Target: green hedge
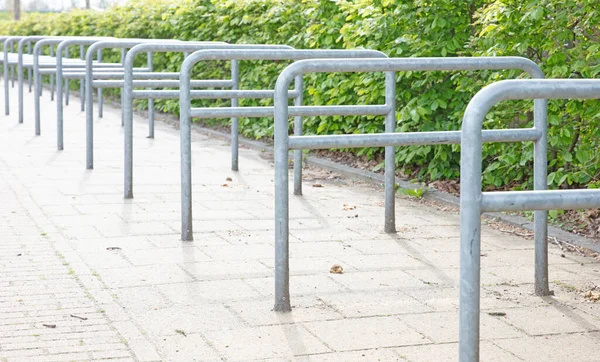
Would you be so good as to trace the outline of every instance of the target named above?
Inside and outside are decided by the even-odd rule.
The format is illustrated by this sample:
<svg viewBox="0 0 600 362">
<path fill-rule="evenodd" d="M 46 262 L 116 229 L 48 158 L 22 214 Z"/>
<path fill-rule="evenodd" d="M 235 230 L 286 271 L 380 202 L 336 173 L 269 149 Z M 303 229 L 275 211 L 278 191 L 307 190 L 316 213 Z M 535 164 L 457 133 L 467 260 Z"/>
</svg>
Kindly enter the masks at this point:
<svg viewBox="0 0 600 362">
<path fill-rule="evenodd" d="M 599 74 L 600 16 L 596 1 L 523 0 L 437 0 L 197 0 L 177 1 L 135 0 L 124 6 L 112 8 L 106 12 L 78 11 L 62 14 L 32 14 L 17 22 L 0 22 L 0 32 L 4 34 L 90 35 L 147 38 L 169 38 L 187 40 L 216 40 L 236 43 L 286 44 L 299 48 L 364 48 L 380 50 L 393 57 L 512 55 L 524 56 L 540 64 L 549 78 L 597 78 Z M 493 81 L 524 76 L 514 71 L 483 71 L 474 73 L 460 72 L 399 73 L 397 77 L 397 131 L 459 130 L 465 105 L 477 90 Z M 600 106 L 598 101 L 559 101 L 550 101 L 549 112 L 550 173 L 548 179 L 550 187 L 598 186 L 600 170 L 598 159 Z M 306 78 L 305 104 L 370 104 L 383 102 L 382 74 L 312 74 Z M 495 188 L 515 188 L 530 187 L 532 174 L 532 144 L 487 144 L 485 148 L 484 185 Z M 426 180 L 458 178 L 459 146 L 399 147 L 395 157 L 404 173 Z M 382 132 L 384 127 L 383 117 L 316 117 L 305 120 L 305 132 L 312 134 Z M 485 128 L 521 127 L 532 124 L 532 102 L 503 102 L 486 117 Z M 241 81 L 244 88 L 273 87 L 277 73 L 289 63 L 241 63 Z M 272 137 L 273 123 L 271 119 L 241 120 L 240 129 L 247 137 Z M 157 55 L 155 62 L 157 70 L 175 70 L 181 62 L 181 55 Z M 210 64 L 198 70 L 197 76 L 218 76 L 227 74 L 219 64 Z M 163 112 L 178 112 L 177 101 L 161 101 L 156 103 Z M 354 150 L 360 155 L 375 156 L 381 149 Z M 272 101 L 245 101 L 243 105 L 266 105 Z M 198 101 L 207 105 L 216 102 Z M 216 120 L 222 125 L 228 120 Z"/>
</svg>

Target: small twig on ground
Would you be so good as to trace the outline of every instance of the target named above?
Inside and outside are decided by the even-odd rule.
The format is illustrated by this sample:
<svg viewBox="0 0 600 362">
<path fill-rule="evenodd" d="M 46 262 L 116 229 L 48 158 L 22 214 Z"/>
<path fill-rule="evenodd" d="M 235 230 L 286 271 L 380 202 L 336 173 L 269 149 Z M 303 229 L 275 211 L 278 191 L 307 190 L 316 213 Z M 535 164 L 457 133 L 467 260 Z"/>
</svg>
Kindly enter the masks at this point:
<svg viewBox="0 0 600 362">
<path fill-rule="evenodd" d="M 559 240 L 555 237 L 548 237 L 549 241 L 553 242 L 554 244 L 559 246 L 562 250 L 566 250 L 571 252 L 576 251 L 579 255 L 584 256 L 588 256 L 584 251 L 583 253 L 582 248 L 572 244 L 565 241 Z"/>
</svg>

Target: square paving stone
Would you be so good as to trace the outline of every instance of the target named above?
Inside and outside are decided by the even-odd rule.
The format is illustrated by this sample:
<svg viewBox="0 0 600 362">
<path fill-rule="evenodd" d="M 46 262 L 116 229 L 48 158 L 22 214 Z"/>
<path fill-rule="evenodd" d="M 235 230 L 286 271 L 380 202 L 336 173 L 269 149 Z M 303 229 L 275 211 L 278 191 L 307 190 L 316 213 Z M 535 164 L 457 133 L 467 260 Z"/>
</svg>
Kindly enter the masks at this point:
<svg viewBox="0 0 600 362">
<path fill-rule="evenodd" d="M 244 361 L 254 359 L 274 357 L 277 359 L 283 359 L 292 357 L 298 355 L 303 355 L 319 353 L 330 352 L 330 349 L 300 325 L 295 324 L 291 325 L 285 325 L 267 326 L 237 329 L 222 331 L 212 331 L 204 334 L 211 342 L 215 348 L 229 360 L 238 361 Z"/>
<path fill-rule="evenodd" d="M 305 326 L 315 335 L 336 351 L 346 351 L 359 350 L 380 347 L 388 347 L 432 343 L 429 339 L 416 331 L 396 317 L 372 317 L 370 318 L 358 318 L 329 321 L 305 323 Z"/>
</svg>

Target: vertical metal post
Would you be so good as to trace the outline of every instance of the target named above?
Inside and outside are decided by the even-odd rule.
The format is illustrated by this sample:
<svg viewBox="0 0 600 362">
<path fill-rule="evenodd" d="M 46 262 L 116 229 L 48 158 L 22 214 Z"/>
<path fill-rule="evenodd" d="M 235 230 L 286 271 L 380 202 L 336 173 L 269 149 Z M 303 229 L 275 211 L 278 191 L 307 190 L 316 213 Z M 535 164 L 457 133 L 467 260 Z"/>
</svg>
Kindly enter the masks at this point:
<svg viewBox="0 0 600 362">
<path fill-rule="evenodd" d="M 464 362 L 479 361 L 480 298 L 480 268 L 481 202 L 482 194 L 481 189 L 482 153 L 475 150 L 481 150 L 482 138 L 481 126 L 474 127 L 472 122 L 467 122 L 468 118 L 475 117 L 483 111 L 476 104 L 470 103 L 465 112 L 461 137 L 461 166 L 460 170 L 461 180 L 460 211 L 460 290 L 459 313 L 459 361 Z"/>
<path fill-rule="evenodd" d="M 231 151 L 232 155 L 231 164 L 231 171 L 239 171 L 239 121 L 237 117 L 231 117 Z M 232 88 L 234 91 L 239 89 L 239 60 L 231 60 L 231 78 L 233 83 Z M 238 107 L 239 103 L 238 98 L 231 98 L 231 107 Z"/>
<path fill-rule="evenodd" d="M 148 138 L 154 138 L 154 130 L 155 126 L 154 121 L 154 99 L 148 99 L 148 123 L 149 131 Z M 151 52 L 147 52 L 147 63 L 148 71 L 152 72 L 153 70 L 153 53 Z M 153 88 L 147 88 L 150 90 Z M 124 91 L 123 89 L 123 93 L 125 93 Z"/>
<path fill-rule="evenodd" d="M 85 111 L 85 88 L 84 81 L 80 79 L 80 88 L 81 108 L 81 112 Z M 85 58 L 85 49 L 84 45 L 80 45 L 80 59 L 84 60 Z"/>
<path fill-rule="evenodd" d="M 93 169 L 93 52 L 88 52 L 86 55 L 86 66 L 85 83 L 86 97 L 85 101 L 86 103 L 85 107 L 86 115 L 86 169 Z"/>
<path fill-rule="evenodd" d="M 42 78 L 40 73 L 39 75 L 39 54 L 41 51 L 40 47 L 36 46 L 36 50 L 33 55 L 33 65 L 34 75 L 33 73 L 34 81 L 34 119 L 35 125 L 36 135 L 39 135 L 41 126 L 40 121 L 40 102 L 42 83 Z"/>
<path fill-rule="evenodd" d="M 182 241 L 193 241 L 192 205 L 192 196 L 191 192 L 192 186 L 191 175 L 191 127 L 190 110 L 191 106 L 190 79 L 191 69 L 195 63 L 189 62 L 187 58 L 182 64 L 180 71 L 180 122 L 181 156 L 181 203 L 182 211 L 181 219 L 182 225 L 181 230 L 181 234 Z"/>
<path fill-rule="evenodd" d="M 69 105 L 70 91 L 70 83 L 69 79 L 65 79 L 64 89 L 65 91 L 65 105 Z M 65 58 L 69 58 L 70 54 L 70 48 L 68 45 L 65 50 L 65 54 L 64 56 Z"/>
<path fill-rule="evenodd" d="M 294 158 L 294 195 L 302 195 L 302 171 L 303 163 L 302 165 L 303 154 L 302 150 L 293 150 Z M 294 106 L 302 106 L 303 100 L 303 77 L 304 76 L 300 75 L 295 77 L 295 88 L 298 92 L 298 97 L 294 101 Z M 302 116 L 294 116 L 294 136 L 301 136 L 303 132 Z"/>
<path fill-rule="evenodd" d="M 53 74 L 50 74 L 49 79 L 50 77 L 50 97 L 51 101 L 54 101 L 55 91 L 55 85 L 54 81 L 55 79 Z M 50 55 L 51 57 L 55 56 L 54 51 L 54 46 L 52 43 L 50 46 Z M 43 87 L 41 87 L 40 89 L 40 93 L 41 91 Z"/>
<path fill-rule="evenodd" d="M 102 87 L 97 89 L 98 105 L 98 116 L 99 118 L 103 118 L 103 91 Z M 101 63 L 103 58 L 103 53 L 102 49 L 98 49 L 97 54 L 97 60 L 100 64 Z"/>
<path fill-rule="evenodd" d="M 28 68 L 28 74 L 27 72 L 28 80 L 28 92 L 31 93 L 32 91 L 32 69 L 30 68 Z M 27 44 L 27 53 L 31 55 L 32 53 L 31 42 L 30 40 Z"/>
<path fill-rule="evenodd" d="M 287 93 L 291 81 L 283 80 L 280 75 L 276 84 L 274 96 L 274 123 L 275 183 L 275 301 L 274 310 L 278 312 L 291 312 L 289 288 L 289 187 L 288 155 L 289 151 Z"/>
<path fill-rule="evenodd" d="M 60 44 L 57 48 L 56 59 L 56 84 L 57 88 L 56 92 L 57 118 L 57 150 L 64 150 L 63 131 L 63 69 L 62 65 L 63 53 L 64 44 Z M 65 55 L 68 50 L 68 45 L 64 49 Z"/>
<path fill-rule="evenodd" d="M 121 117 L 122 123 L 121 121 L 121 126 L 124 126 L 124 118 L 123 107 L 122 109 L 124 102 L 124 93 L 123 88 L 120 89 L 121 95 L 121 107 L 122 113 Z M 127 51 L 126 48 L 121 48 L 120 52 L 120 56 L 121 64 L 124 64 Z"/>
<path fill-rule="evenodd" d="M 18 66 L 17 70 L 18 84 L 18 115 L 19 123 L 23 123 L 24 116 L 23 103 L 24 74 L 23 73 L 23 51 L 25 39 L 21 39 L 18 44 Z M 39 135 L 39 129 L 35 129 L 35 135 Z"/>
<path fill-rule="evenodd" d="M 5 108 L 5 115 L 9 115 L 10 111 L 9 96 L 9 75 L 8 52 L 8 43 L 10 42 L 10 38 L 4 41 L 3 54 L 3 68 L 4 86 Z"/>
<path fill-rule="evenodd" d="M 547 236 L 548 232 L 547 219 L 547 211 L 543 210 L 536 210 L 534 213 L 534 233 L 535 255 L 535 285 L 534 289 L 536 295 L 545 296 L 550 294 L 548 275 L 548 247 Z M 541 136 L 534 144 L 534 190 L 546 190 L 547 184 L 547 100 L 537 99 L 534 102 L 534 129 L 542 130 Z"/>
<path fill-rule="evenodd" d="M 17 68 L 13 65 L 12 67 L 11 65 L 11 87 L 14 88 L 15 84 L 15 68 Z M 14 52 L 16 44 L 13 41 L 11 44 L 11 52 L 15 53 Z"/>
<path fill-rule="evenodd" d="M 126 57 L 124 63 L 123 106 L 124 140 L 124 199 L 133 198 L 133 178 L 132 174 L 133 170 L 133 110 L 132 105 L 133 99 L 133 62 L 134 56 L 133 52 L 129 52 Z"/>
<path fill-rule="evenodd" d="M 385 153 L 385 212 L 384 231 L 387 233 L 396 233 L 395 220 L 395 148 L 392 146 L 385 146 Z M 385 97 L 386 105 L 391 108 L 385 120 L 385 133 L 391 133 L 395 132 L 396 124 L 396 103 L 395 99 L 396 93 L 396 81 L 394 72 L 385 72 Z"/>
</svg>

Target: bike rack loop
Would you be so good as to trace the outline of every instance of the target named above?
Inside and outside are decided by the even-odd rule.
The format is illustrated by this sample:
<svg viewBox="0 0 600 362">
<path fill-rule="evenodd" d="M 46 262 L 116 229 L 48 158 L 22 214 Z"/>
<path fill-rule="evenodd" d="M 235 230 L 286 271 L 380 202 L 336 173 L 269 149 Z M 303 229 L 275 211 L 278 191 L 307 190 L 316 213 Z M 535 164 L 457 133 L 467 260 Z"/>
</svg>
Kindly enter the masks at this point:
<svg viewBox="0 0 600 362">
<path fill-rule="evenodd" d="M 86 71 L 85 76 L 85 92 L 86 104 L 85 108 L 86 114 L 86 169 L 93 169 L 93 91 L 94 87 L 93 80 L 93 60 L 94 54 L 103 49 L 126 49 L 142 43 L 149 42 L 180 43 L 182 42 L 178 40 L 163 40 L 141 39 L 121 39 L 123 40 L 105 41 L 97 42 L 89 46 L 85 58 L 85 67 Z"/>
<path fill-rule="evenodd" d="M 180 90 L 181 173 L 181 191 L 182 195 L 181 210 L 182 214 L 181 221 L 182 225 L 181 236 L 183 241 L 193 241 L 192 202 L 191 165 L 191 118 L 260 117 L 273 115 L 273 107 L 253 107 L 191 108 L 190 73 L 195 64 L 204 60 L 296 60 L 318 58 L 379 57 L 388 57 L 383 53 L 371 50 L 201 50 L 193 53 L 185 59 L 181 67 Z M 366 111 L 370 114 L 383 114 L 388 111 L 386 107 L 359 106 L 360 110 Z M 296 116 L 311 116 L 315 113 L 298 113 Z M 301 168 L 301 164 L 295 166 Z M 325 107 L 316 107 L 320 109 Z"/>
<path fill-rule="evenodd" d="M 63 79 L 65 80 L 65 84 L 68 85 L 68 80 L 73 78 L 80 79 L 83 83 L 85 80 L 85 73 L 84 68 L 87 69 L 85 61 L 82 62 L 80 67 L 67 66 L 67 68 L 81 69 L 76 77 L 67 77 L 63 63 L 63 51 L 66 57 L 69 47 L 77 45 L 82 46 L 86 45 L 91 46 L 96 43 L 100 42 L 115 41 L 126 41 L 129 39 L 105 38 L 93 38 L 89 39 L 72 39 L 63 41 L 57 48 L 56 62 L 57 94 L 60 94 L 57 103 L 57 149 L 62 150 L 64 146 L 63 135 L 63 111 L 62 96 Z M 97 70 L 101 70 L 118 71 L 122 66 L 116 63 L 101 63 L 102 55 L 102 48 L 97 50 L 98 63 L 93 66 Z M 102 117 L 101 111 L 102 111 L 103 100 L 99 91 L 98 101 L 99 111 L 99 117 Z M 68 86 L 65 93 L 65 101 L 67 101 L 66 97 L 68 94 Z"/>
<path fill-rule="evenodd" d="M 280 75 L 276 84 L 275 95 L 275 244 L 276 251 L 275 270 L 275 311 L 287 312 L 291 310 L 289 291 L 289 209 L 287 156 L 290 149 L 354 148 L 359 147 L 385 147 L 393 153 L 393 146 L 436 144 L 460 144 L 460 131 L 392 133 L 395 126 L 395 93 L 386 86 L 386 105 L 394 105 L 391 112 L 393 124 L 389 126 L 386 120 L 386 134 L 365 134 L 297 137 L 288 135 L 288 116 L 294 115 L 293 108 L 289 109 L 286 91 L 294 78 L 310 72 L 375 72 L 465 70 L 506 69 L 522 69 L 537 78 L 543 78 L 543 74 L 538 66 L 528 59 L 517 57 L 483 57 L 479 58 L 407 58 L 385 59 L 343 59 L 334 63 L 321 60 L 308 60 L 297 62 L 287 67 Z M 535 100 L 534 128 L 515 130 L 488 130 L 484 132 L 486 141 L 494 142 L 535 141 L 534 185 L 536 190 L 546 189 L 546 146 L 547 124 L 546 118 L 547 102 L 543 100 Z M 542 218 L 536 213 L 536 290 L 547 291 L 547 243 L 546 239 L 547 221 L 544 213 Z M 394 199 L 395 167 L 394 158 L 386 158 L 386 181 L 385 185 L 386 205 L 386 217 L 395 218 L 393 203 Z M 388 196 L 392 206 L 388 207 Z"/>
<path fill-rule="evenodd" d="M 23 54 L 25 45 L 26 43 L 30 51 L 32 42 L 36 44 L 42 41 L 52 39 L 56 41 L 62 39 L 67 39 L 73 37 L 51 36 L 25 36 L 20 39 L 18 43 L 17 66 L 18 90 L 18 111 L 19 123 L 23 123 L 24 115 L 23 103 L 24 89 L 24 68 L 27 68 L 28 72 L 29 90 L 31 93 L 31 78 L 32 68 L 34 68 L 34 64 L 35 59 L 26 61 L 25 62 Z M 39 128 L 36 128 L 36 135 L 39 135 Z M 32 54 L 30 57 L 35 58 Z M 33 50 L 35 51 L 35 45 Z M 41 95 L 41 88 L 40 93 Z"/>
<path fill-rule="evenodd" d="M 41 78 L 42 74 L 56 75 L 57 89 L 57 150 L 63 150 L 63 130 L 62 126 L 63 110 L 63 68 L 75 65 L 73 64 L 63 65 L 63 53 L 66 47 L 74 45 L 84 46 L 92 44 L 95 42 L 109 39 L 104 37 L 54 37 L 41 40 L 36 43 L 34 47 L 33 54 L 34 90 L 34 101 L 35 123 L 35 129 L 36 135 L 40 135 L 41 131 L 40 118 L 40 99 L 42 87 L 42 82 Z M 54 45 L 57 45 L 56 54 L 53 62 L 46 64 L 40 64 L 40 54 L 43 46 L 50 46 L 52 50 Z M 48 66 L 54 66 L 55 70 L 51 72 L 41 71 Z M 75 60 L 81 66 L 84 62 Z"/>
<path fill-rule="evenodd" d="M 461 162 L 460 225 L 460 292 L 459 315 L 459 362 L 472 362 L 479 361 L 480 269 L 481 212 L 489 211 L 507 211 L 598 208 L 600 204 L 600 190 L 551 190 L 488 192 L 481 192 L 482 154 L 482 125 L 484 117 L 491 107 L 502 100 L 541 99 L 600 99 L 600 80 L 550 79 L 548 80 L 506 80 L 489 85 L 478 92 L 471 100 L 466 109 L 463 120 L 461 138 Z"/>
<path fill-rule="evenodd" d="M 65 100 L 65 104 L 68 105 L 68 99 L 69 91 L 68 84 L 70 78 L 66 78 L 64 70 L 69 69 L 74 72 L 79 69 L 83 70 L 85 64 L 84 60 L 69 59 L 73 61 L 65 64 L 63 60 L 68 56 L 70 46 L 78 46 L 82 47 L 97 42 L 117 38 L 97 37 L 55 37 L 38 41 L 34 47 L 33 62 L 34 73 L 56 75 L 57 81 L 57 149 L 62 151 L 63 147 L 62 127 L 63 123 L 63 99 Z M 49 44 L 58 44 L 54 62 L 48 63 L 39 63 L 40 49 L 35 47 L 42 46 Z M 96 63 L 93 67 L 103 69 L 116 69 L 121 65 L 110 63 Z M 39 113 L 36 113 L 36 135 L 40 134 L 39 117 Z M 84 80 L 84 72 L 81 76 L 76 78 L 83 82 Z M 98 98 L 100 108 L 102 105 L 102 99 Z M 36 112 L 39 112 L 39 108 L 36 104 Z M 39 84 L 41 95 L 41 80 Z M 84 105 L 82 97 L 82 109 Z M 35 102 L 39 102 L 38 98 Z"/>
<path fill-rule="evenodd" d="M 187 53 L 206 48 L 220 48 L 239 47 L 234 45 L 223 42 L 186 42 L 179 44 L 149 43 L 139 44 L 131 48 L 127 53 L 123 63 L 124 69 L 123 84 L 124 103 L 132 106 L 133 99 L 146 99 L 150 102 L 156 99 L 178 99 L 178 91 L 159 91 L 153 90 L 154 84 L 148 84 L 150 87 L 144 93 L 144 97 L 138 97 L 139 93 L 133 90 L 133 61 L 138 54 L 144 52 L 151 54 L 158 52 L 180 52 L 187 56 Z M 155 75 L 147 79 L 158 80 L 158 76 L 169 75 L 163 79 L 179 79 L 179 72 L 169 73 L 162 72 L 160 73 L 152 73 Z M 154 122 L 149 119 L 149 127 L 148 138 L 154 138 Z M 124 126 L 127 118 L 126 113 L 133 113 L 132 107 L 129 112 L 124 109 L 123 116 L 123 124 Z M 126 76 L 131 76 L 131 82 L 128 82 Z M 133 57 L 128 63 L 127 56 Z M 157 82 L 155 86 L 161 86 L 162 84 Z M 129 101 L 125 101 L 125 97 L 128 97 Z M 148 65 L 150 68 L 150 61 Z"/>
<path fill-rule="evenodd" d="M 0 36 L 0 43 L 2 44 L 3 48 L 3 54 L 4 52 L 4 42 L 10 37 L 8 36 Z M 4 68 L 5 60 L 4 56 L 0 58 L 0 61 L 3 65 Z M 4 77 L 5 72 L 3 70 L 2 76 Z"/>
<path fill-rule="evenodd" d="M 39 41 L 43 39 L 52 38 L 59 38 L 61 37 L 47 36 L 11 36 L 9 37 L 3 37 L 4 41 L 4 59 L 5 91 L 6 91 L 5 98 L 5 114 L 9 115 L 9 110 L 8 77 L 8 69 L 12 64 L 13 74 L 13 78 L 12 80 L 14 88 L 14 68 L 17 67 L 18 89 L 18 102 L 19 114 L 18 112 L 19 123 L 23 123 L 23 98 L 24 76 L 23 72 L 24 66 L 28 67 L 28 81 L 31 90 L 31 63 L 24 63 L 24 52 L 25 44 L 27 44 L 28 50 L 31 51 L 31 43 Z M 10 52 L 14 57 L 9 59 L 9 50 L 13 45 L 17 45 L 16 53 Z"/>
<path fill-rule="evenodd" d="M 10 82 L 9 75 L 9 61 L 9 49 L 13 48 L 14 43 L 19 41 L 24 36 L 8 36 L 4 41 L 3 52 L 3 56 L 4 60 L 3 62 L 5 97 L 5 115 L 10 115 L 9 82 Z M 14 77 L 13 79 L 13 88 L 14 86 Z M 11 54 L 15 53 L 10 52 Z"/>
<path fill-rule="evenodd" d="M 127 54 L 124 65 L 125 70 L 123 90 L 124 96 L 123 108 L 125 144 L 124 198 L 133 198 L 133 98 L 153 99 L 152 97 L 163 99 L 179 99 L 180 90 L 156 90 L 134 91 L 133 82 L 133 63 L 136 55 L 142 52 L 194 52 L 199 50 L 236 49 L 294 49 L 286 45 L 259 45 L 213 44 L 209 45 L 205 43 L 163 44 L 146 43 L 133 46 Z M 235 116 L 232 120 L 231 132 L 232 142 L 232 170 L 237 171 L 238 130 L 237 124 L 238 120 Z M 232 60 L 231 72 L 233 81 L 231 95 L 232 107 L 237 107 L 237 93 L 239 78 L 237 60 Z M 228 93 L 228 91 L 209 91 L 197 91 L 204 95 Z M 149 124 L 149 132 L 153 135 L 153 124 Z"/>
<path fill-rule="evenodd" d="M 20 39 L 18 43 L 18 63 L 17 67 L 18 89 L 18 115 L 19 123 L 23 123 L 24 115 L 23 103 L 24 93 L 24 72 L 23 74 L 24 66 L 23 53 L 25 44 L 31 45 L 31 42 L 37 42 L 47 38 L 51 38 L 51 36 L 25 36 Z"/>
<path fill-rule="evenodd" d="M 86 74 L 85 72 L 86 85 L 86 169 L 93 169 L 93 101 L 92 96 L 94 87 L 99 88 L 123 88 L 124 84 L 124 69 L 122 64 L 121 66 L 120 73 L 105 73 L 109 78 L 117 76 L 119 79 L 123 78 L 123 80 L 93 81 L 94 77 L 93 58 L 95 52 L 106 48 L 121 49 L 122 61 L 123 65 L 125 61 L 123 55 L 126 54 L 125 50 L 140 44 L 152 43 L 157 44 L 185 44 L 186 42 L 177 40 L 163 39 L 125 39 L 118 41 L 109 41 L 97 42 L 89 47 L 86 56 Z M 154 80 L 146 78 L 147 79 L 134 82 L 134 86 L 147 86 L 153 83 L 159 84 L 163 87 L 176 87 L 180 84 L 178 80 L 164 80 L 165 78 Z M 211 87 L 219 87 L 225 84 L 229 85 L 230 81 L 201 81 L 195 81 L 196 86 Z M 201 43 L 208 44 L 228 44 L 223 42 L 193 42 L 197 44 Z M 155 73 L 149 72 L 147 75 L 155 74 L 160 77 L 161 72 Z M 124 126 L 123 108 L 122 110 L 122 126 Z M 122 95 L 121 100 L 123 105 L 124 95 L 122 91 Z M 167 74 L 172 76 L 172 73 Z"/>
</svg>

